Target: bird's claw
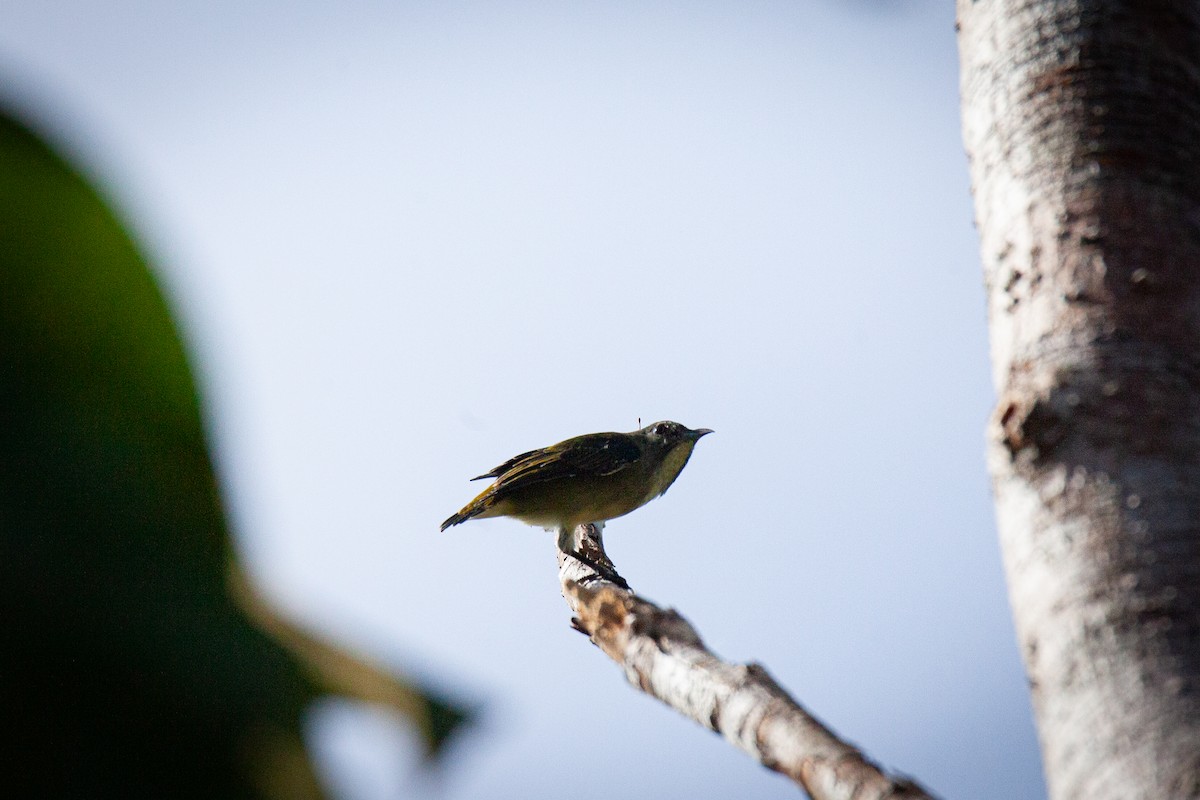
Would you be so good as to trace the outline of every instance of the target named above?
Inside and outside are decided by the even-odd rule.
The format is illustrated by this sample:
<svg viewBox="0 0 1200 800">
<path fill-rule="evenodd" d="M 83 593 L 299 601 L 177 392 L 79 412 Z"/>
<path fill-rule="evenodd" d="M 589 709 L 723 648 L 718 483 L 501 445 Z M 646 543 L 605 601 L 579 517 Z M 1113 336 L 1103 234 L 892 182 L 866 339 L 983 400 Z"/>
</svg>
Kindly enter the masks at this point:
<svg viewBox="0 0 1200 800">
<path fill-rule="evenodd" d="M 592 570 L 600 578 L 609 582 L 613 583 L 626 590 L 631 590 L 631 588 L 625 579 L 618 574 L 615 569 L 610 566 L 604 565 L 592 559 L 577 551 L 563 551 L 566 555 L 575 559 Z"/>
</svg>

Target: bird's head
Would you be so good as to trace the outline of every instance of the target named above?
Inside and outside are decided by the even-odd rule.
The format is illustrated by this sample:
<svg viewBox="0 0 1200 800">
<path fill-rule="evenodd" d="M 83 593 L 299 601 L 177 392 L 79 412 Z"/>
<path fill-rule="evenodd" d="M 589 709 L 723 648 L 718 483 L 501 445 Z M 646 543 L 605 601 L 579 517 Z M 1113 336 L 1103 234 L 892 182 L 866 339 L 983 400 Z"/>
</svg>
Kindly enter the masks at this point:
<svg viewBox="0 0 1200 800">
<path fill-rule="evenodd" d="M 638 431 L 648 439 L 652 445 L 667 450 L 671 449 L 679 444 L 688 443 L 693 444 L 700 438 L 712 432 L 710 429 L 702 428 L 693 430 L 679 423 L 667 420 L 654 423 Z"/>
</svg>

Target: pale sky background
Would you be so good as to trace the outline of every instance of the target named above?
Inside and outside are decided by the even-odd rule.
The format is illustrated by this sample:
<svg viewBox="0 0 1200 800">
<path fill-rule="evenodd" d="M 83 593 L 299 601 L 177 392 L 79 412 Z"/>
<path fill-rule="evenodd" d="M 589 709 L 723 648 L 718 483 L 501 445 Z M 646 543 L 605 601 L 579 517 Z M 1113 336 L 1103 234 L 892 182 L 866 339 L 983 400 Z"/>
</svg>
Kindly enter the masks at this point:
<svg viewBox="0 0 1200 800">
<path fill-rule="evenodd" d="M 273 599 L 309 624 L 396 667 L 417 672 L 487 709 L 482 726 L 457 744 L 440 781 L 418 772 L 413 736 L 388 716 L 335 705 L 317 714 L 311 734 L 327 778 L 347 800 L 383 798 L 794 798 L 798 792 L 715 736 L 626 686 L 617 668 L 571 629 L 557 583 L 552 535 L 506 520 L 482 520 L 439 535 L 437 525 L 479 489 L 466 480 L 516 453 L 588 431 L 628 430 L 663 417 L 713 429 L 667 496 L 607 527 L 608 551 L 636 589 L 683 612 L 725 658 L 760 661 L 808 708 L 882 763 L 912 775 L 945 798 L 1010 800 L 1044 795 L 1035 735 L 1007 604 L 984 463 L 983 429 L 991 403 L 983 291 L 959 121 L 952 3 L 928 2 L 550 3 L 250 2 L 0 2 L 0 91 L 105 184 L 160 265 L 206 393 L 210 430 L 244 557 Z"/>
</svg>

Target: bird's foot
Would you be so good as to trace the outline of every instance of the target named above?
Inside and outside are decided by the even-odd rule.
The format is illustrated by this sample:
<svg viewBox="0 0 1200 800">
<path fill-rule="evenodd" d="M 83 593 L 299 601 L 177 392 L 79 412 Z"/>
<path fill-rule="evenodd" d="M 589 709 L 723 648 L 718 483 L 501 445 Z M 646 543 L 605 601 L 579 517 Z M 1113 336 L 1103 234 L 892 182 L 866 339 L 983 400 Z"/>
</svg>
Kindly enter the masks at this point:
<svg viewBox="0 0 1200 800">
<path fill-rule="evenodd" d="M 603 564 L 591 558 L 576 550 L 562 550 L 564 554 L 577 560 L 594 571 L 601 578 L 617 585 L 626 590 L 632 590 L 625 579 L 618 574 L 613 566 Z"/>
</svg>

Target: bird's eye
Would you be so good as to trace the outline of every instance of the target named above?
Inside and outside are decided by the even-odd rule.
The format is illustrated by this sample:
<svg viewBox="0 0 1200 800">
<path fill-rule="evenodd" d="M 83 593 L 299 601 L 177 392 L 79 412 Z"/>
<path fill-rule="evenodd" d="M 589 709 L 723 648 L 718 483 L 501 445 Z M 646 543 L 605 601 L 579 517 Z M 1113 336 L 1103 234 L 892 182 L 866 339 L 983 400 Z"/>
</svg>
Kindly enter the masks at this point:
<svg viewBox="0 0 1200 800">
<path fill-rule="evenodd" d="M 659 436 L 666 436 L 670 432 L 671 428 L 670 423 L 659 423 L 653 427 L 653 433 Z"/>
</svg>

